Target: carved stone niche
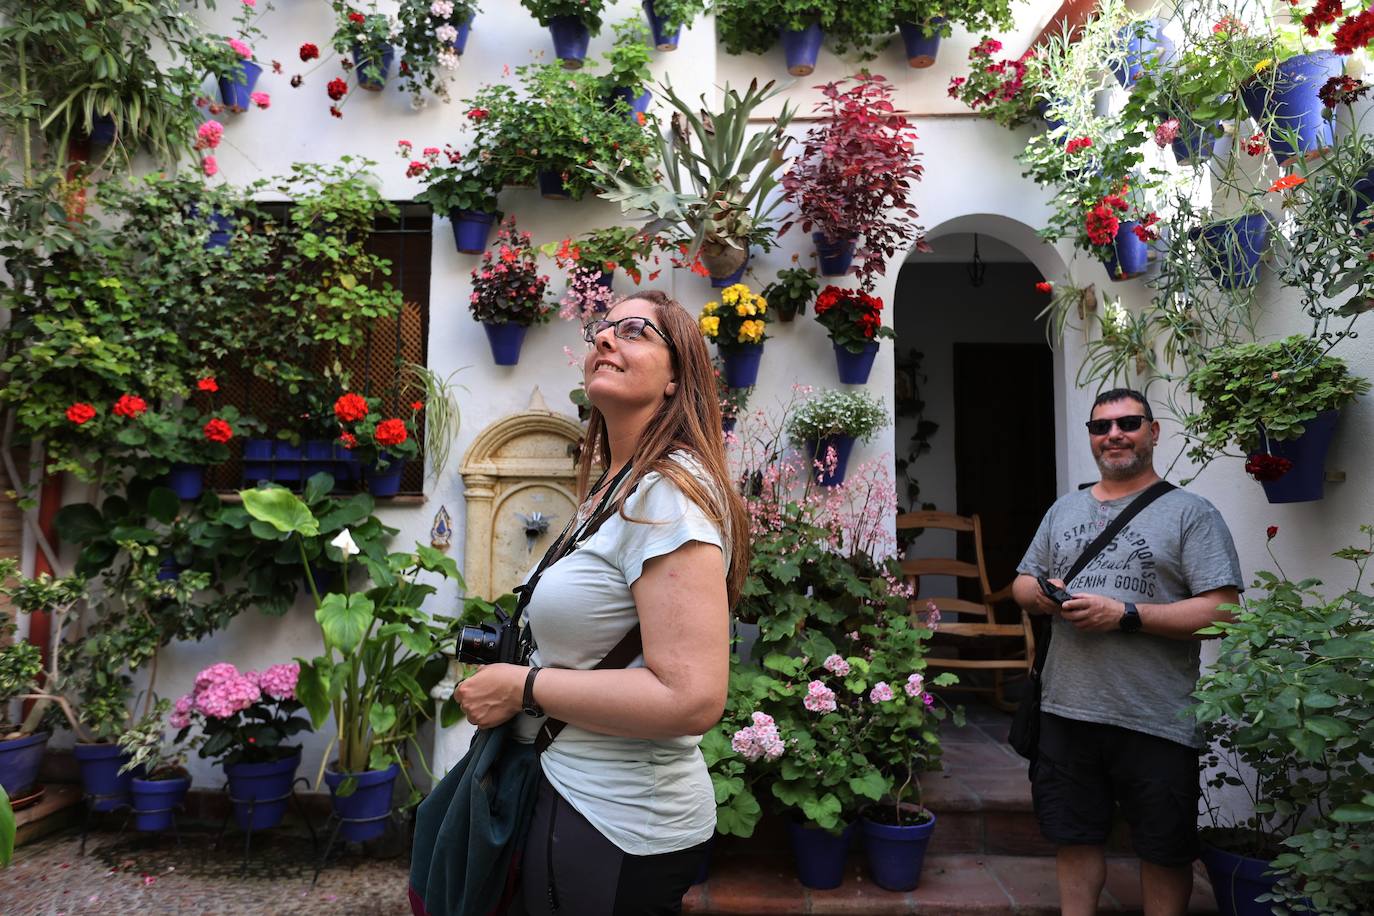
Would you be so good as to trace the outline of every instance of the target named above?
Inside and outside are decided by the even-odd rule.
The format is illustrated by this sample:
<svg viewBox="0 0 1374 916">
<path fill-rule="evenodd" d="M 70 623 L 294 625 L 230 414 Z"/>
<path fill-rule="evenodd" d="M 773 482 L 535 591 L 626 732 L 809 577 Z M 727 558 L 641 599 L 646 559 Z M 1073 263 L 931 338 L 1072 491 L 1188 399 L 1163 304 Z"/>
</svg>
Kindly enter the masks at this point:
<svg viewBox="0 0 1374 916">
<path fill-rule="evenodd" d="M 481 432 L 469 449 L 459 470 L 465 485 L 466 510 L 464 572 L 469 594 L 491 600 L 515 588 L 576 511 L 574 454 L 583 430 L 574 420 L 548 409 L 536 387 L 526 410 L 497 421 Z M 536 513 L 548 519 L 548 528 L 531 539 L 526 534 L 526 520 Z"/>
</svg>

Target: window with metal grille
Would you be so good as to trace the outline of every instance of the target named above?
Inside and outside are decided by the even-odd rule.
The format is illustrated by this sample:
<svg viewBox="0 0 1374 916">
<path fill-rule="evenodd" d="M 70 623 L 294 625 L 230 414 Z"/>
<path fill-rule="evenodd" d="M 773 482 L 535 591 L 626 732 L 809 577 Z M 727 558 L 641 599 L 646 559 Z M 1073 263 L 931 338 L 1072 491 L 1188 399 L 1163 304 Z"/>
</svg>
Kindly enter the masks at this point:
<svg viewBox="0 0 1374 916">
<path fill-rule="evenodd" d="M 343 360 L 343 367 L 350 373 L 354 390 L 384 398 L 384 409 L 393 416 L 409 415 L 411 406 L 403 401 L 398 384 L 404 362 L 425 365 L 429 317 L 432 214 L 428 205 L 397 202 L 398 216 L 379 218 L 366 246 L 370 252 L 389 259 L 392 271 L 389 281 L 401 291 L 404 304 L 396 318 L 374 322 L 368 331 L 365 343 Z M 269 379 L 258 378 L 244 367 L 225 365 L 218 371 L 220 401 L 256 417 L 279 417 L 286 402 L 282 390 Z M 207 482 L 219 491 L 235 491 L 243 485 L 242 436 L 230 441 L 231 460 L 208 470 Z M 423 493 L 423 460 L 414 460 L 406 465 L 402 478 L 400 495 L 417 495 Z M 288 215 L 290 203 L 264 203 L 259 205 L 266 213 L 280 219 Z M 416 428 L 424 456 L 424 419 L 421 413 Z M 270 429 L 264 435 L 274 438 L 278 429 Z"/>
</svg>

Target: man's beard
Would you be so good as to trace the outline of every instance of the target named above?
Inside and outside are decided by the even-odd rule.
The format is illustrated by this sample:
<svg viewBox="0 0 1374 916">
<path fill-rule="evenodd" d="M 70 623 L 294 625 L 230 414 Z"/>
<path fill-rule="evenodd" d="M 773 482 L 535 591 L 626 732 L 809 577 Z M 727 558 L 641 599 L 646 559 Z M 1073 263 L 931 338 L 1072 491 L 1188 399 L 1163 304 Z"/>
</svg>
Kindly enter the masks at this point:
<svg viewBox="0 0 1374 916">
<path fill-rule="evenodd" d="M 1096 457 L 1096 462 L 1103 479 L 1119 480 L 1128 479 L 1136 476 L 1151 466 L 1152 460 L 1152 449 L 1147 446 L 1136 446 L 1130 450 L 1130 461 L 1126 463 L 1117 463 L 1109 465 L 1105 459 L 1108 451 L 1105 447 Z M 1123 452 L 1116 452 L 1119 457 Z"/>
</svg>

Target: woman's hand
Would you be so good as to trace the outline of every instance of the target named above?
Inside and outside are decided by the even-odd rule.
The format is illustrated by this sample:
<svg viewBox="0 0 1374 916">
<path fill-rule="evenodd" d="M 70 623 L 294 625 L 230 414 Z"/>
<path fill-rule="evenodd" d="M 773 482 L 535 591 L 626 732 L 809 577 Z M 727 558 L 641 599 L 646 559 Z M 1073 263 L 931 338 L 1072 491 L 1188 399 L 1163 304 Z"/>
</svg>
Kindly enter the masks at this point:
<svg viewBox="0 0 1374 916">
<path fill-rule="evenodd" d="M 458 685 L 454 694 L 469 721 L 479 728 L 491 728 L 505 723 L 522 710 L 524 682 L 529 670 L 526 666 L 499 663 L 480 666 L 476 672 Z"/>
</svg>

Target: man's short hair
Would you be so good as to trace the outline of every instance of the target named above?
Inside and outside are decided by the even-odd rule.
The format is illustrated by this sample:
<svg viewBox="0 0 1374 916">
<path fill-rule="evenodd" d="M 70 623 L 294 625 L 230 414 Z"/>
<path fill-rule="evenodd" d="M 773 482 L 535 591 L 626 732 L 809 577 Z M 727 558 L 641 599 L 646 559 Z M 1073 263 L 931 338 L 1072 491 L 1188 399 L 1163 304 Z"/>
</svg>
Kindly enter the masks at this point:
<svg viewBox="0 0 1374 916">
<path fill-rule="evenodd" d="M 1090 411 L 1090 416 L 1098 406 L 1128 399 L 1134 400 L 1142 405 L 1143 413 L 1148 423 L 1154 420 L 1151 407 L 1143 394 L 1137 390 L 1126 388 L 1115 388 L 1099 394 L 1095 400 Z"/>
</svg>

